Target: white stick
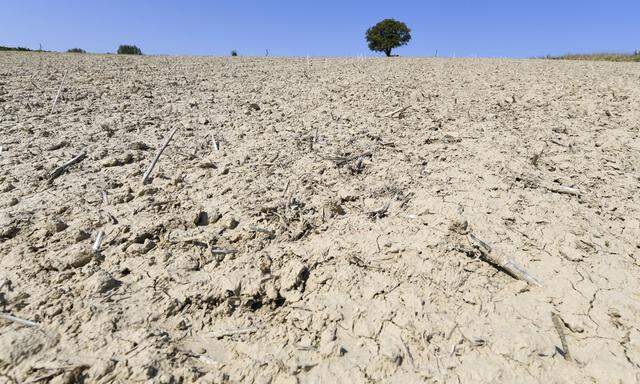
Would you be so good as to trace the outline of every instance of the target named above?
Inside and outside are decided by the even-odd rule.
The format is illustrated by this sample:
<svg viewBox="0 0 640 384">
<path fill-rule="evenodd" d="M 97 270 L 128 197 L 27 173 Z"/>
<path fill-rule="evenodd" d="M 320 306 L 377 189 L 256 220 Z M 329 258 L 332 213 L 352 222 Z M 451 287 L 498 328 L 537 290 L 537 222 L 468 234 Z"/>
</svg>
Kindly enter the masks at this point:
<svg viewBox="0 0 640 384">
<path fill-rule="evenodd" d="M 0 318 L 4 319 L 5 320 L 14 322 L 27 326 L 32 326 L 30 327 L 38 326 L 39 324 L 35 322 L 23 319 L 4 313 L 0 313 Z"/>
<path fill-rule="evenodd" d="M 104 232 L 103 231 L 99 231 L 97 235 L 94 243 L 92 247 L 92 251 L 96 254 L 98 254 L 100 251 L 101 244 L 104 234 Z"/>
<path fill-rule="evenodd" d="M 563 186 L 551 186 L 545 187 L 550 191 L 562 194 L 566 194 L 576 196 L 580 196 L 581 192 L 578 190 L 574 188 Z"/>
<path fill-rule="evenodd" d="M 390 117 L 393 116 L 397 114 L 399 114 L 410 108 L 412 106 L 405 106 L 407 107 L 403 107 L 388 113 L 382 116 L 386 117 Z"/>
<path fill-rule="evenodd" d="M 53 113 L 55 107 L 60 95 L 61 91 L 63 87 L 65 78 L 66 78 L 67 72 L 66 70 L 61 81 L 56 95 L 53 101 L 49 114 Z"/>
<path fill-rule="evenodd" d="M 213 146 L 215 151 L 219 151 L 219 145 L 214 136 L 213 141 Z"/>
<path fill-rule="evenodd" d="M 156 155 L 146 171 L 143 176 L 142 181 L 143 184 L 147 184 L 149 178 L 157 162 L 161 155 L 168 145 L 178 128 L 179 127 L 177 127 L 172 130 L 164 143 L 159 149 Z"/>
</svg>

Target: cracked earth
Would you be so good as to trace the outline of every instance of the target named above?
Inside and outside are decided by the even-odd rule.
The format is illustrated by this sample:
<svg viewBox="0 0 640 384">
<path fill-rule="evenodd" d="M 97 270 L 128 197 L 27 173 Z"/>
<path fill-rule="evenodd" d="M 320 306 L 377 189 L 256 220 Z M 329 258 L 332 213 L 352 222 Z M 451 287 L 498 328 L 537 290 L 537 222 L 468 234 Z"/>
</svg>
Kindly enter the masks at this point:
<svg viewBox="0 0 640 384">
<path fill-rule="evenodd" d="M 0 54 L 0 311 L 0 382 L 182 383 L 197 382 L 299 383 L 316 382 L 564 382 L 635 383 L 640 379 L 640 66 L 634 63 L 477 59 L 324 59 L 140 57 L 7 52 Z M 144 173 L 173 128 L 177 128 L 146 184 L 141 181 Z M 530 284 L 500 266 L 509 259 L 541 284 Z M 84 152 L 86 156 L 58 173 L 53 170 Z M 555 326 L 551 314 L 560 316 L 560 327 Z"/>
</svg>

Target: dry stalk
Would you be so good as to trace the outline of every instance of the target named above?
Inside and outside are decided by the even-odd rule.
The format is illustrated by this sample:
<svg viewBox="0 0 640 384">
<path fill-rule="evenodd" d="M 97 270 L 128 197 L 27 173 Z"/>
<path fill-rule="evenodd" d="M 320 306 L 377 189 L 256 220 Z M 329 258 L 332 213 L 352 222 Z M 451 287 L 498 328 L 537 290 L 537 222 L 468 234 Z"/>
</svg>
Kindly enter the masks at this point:
<svg viewBox="0 0 640 384">
<path fill-rule="evenodd" d="M 144 174 L 142 180 L 142 184 L 147 184 L 150 176 L 157 162 L 176 132 L 178 128 L 178 126 L 172 130 L 163 144 L 159 149 L 151 163 Z"/>
<path fill-rule="evenodd" d="M 71 166 L 80 162 L 86 158 L 86 152 L 84 152 L 79 155 L 68 161 L 57 168 L 49 175 L 48 181 L 49 183 L 64 173 Z"/>
<path fill-rule="evenodd" d="M 515 261 L 510 259 L 506 260 L 494 254 L 491 248 L 488 244 L 481 240 L 471 233 L 468 233 L 466 237 L 473 248 L 479 251 L 480 255 L 480 259 L 500 268 L 507 272 L 512 276 L 520 280 L 526 281 L 527 283 L 541 287 L 542 285 L 539 280 L 534 277 Z"/>
<path fill-rule="evenodd" d="M 564 322 L 560 316 L 560 315 L 554 312 L 551 312 L 551 317 L 555 328 L 559 336 L 561 343 L 563 351 L 562 350 L 564 359 L 568 361 L 572 361 L 572 358 L 570 354 L 564 330 Z"/>
</svg>

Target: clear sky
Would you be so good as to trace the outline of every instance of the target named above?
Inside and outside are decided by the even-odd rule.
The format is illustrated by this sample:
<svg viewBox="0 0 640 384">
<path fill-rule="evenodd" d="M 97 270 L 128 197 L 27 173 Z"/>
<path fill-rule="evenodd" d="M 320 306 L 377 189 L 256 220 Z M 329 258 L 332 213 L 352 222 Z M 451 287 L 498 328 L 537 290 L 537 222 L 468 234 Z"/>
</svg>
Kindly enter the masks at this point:
<svg viewBox="0 0 640 384">
<path fill-rule="evenodd" d="M 264 55 L 267 48 L 272 56 L 341 56 L 376 55 L 368 50 L 364 37 L 367 28 L 384 18 L 394 18 L 406 22 L 412 30 L 413 41 L 394 52 L 404 56 L 431 56 L 437 49 L 440 56 L 457 56 L 528 57 L 550 54 L 599 52 L 606 51 L 629 52 L 640 48 L 640 0 L 453 0 L 449 1 L 407 0 L 210 0 L 0 0 L 0 45 L 38 47 L 41 42 L 44 49 L 62 51 L 76 46 L 91 52 L 114 52 L 120 43 L 136 44 L 147 54 L 226 55 L 234 48 L 242 55 Z"/>
</svg>

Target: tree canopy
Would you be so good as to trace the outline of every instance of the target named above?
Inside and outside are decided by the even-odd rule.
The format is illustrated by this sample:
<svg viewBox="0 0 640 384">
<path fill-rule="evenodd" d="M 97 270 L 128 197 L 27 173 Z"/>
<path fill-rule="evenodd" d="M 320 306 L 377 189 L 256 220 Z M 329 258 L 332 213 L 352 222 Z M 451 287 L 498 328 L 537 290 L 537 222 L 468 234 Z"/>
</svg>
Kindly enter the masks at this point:
<svg viewBox="0 0 640 384">
<path fill-rule="evenodd" d="M 405 45 L 411 40 L 410 30 L 405 23 L 392 19 L 385 19 L 367 30 L 366 35 L 366 39 L 368 43 L 368 47 L 373 51 L 385 52 L 386 56 L 391 56 L 392 49 Z"/>
</svg>

